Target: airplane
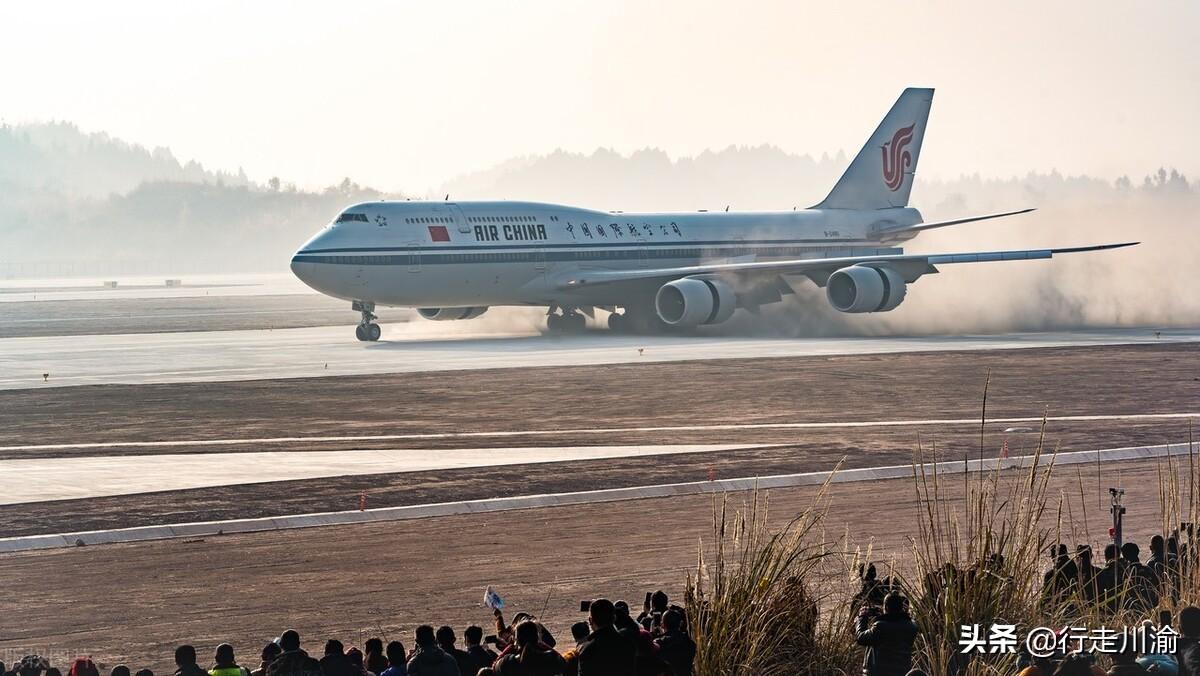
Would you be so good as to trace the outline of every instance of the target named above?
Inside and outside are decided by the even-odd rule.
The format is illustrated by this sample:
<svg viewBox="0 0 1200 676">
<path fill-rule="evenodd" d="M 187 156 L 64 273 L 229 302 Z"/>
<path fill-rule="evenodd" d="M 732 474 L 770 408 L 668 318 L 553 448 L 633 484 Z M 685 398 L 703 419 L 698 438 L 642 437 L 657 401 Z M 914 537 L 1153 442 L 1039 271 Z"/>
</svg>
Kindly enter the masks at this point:
<svg viewBox="0 0 1200 676">
<path fill-rule="evenodd" d="M 864 313 L 893 311 L 906 297 L 908 285 L 948 264 L 1052 258 L 1058 254 L 1114 249 L 1138 244 L 1131 242 L 1065 248 L 907 255 L 899 245 L 928 230 L 1026 213 L 1028 209 L 927 223 L 908 203 L 934 91 L 928 88 L 906 88 L 824 200 L 809 209 L 774 212 L 731 212 L 637 213 L 607 212 L 546 203 L 506 201 L 380 201 L 352 205 L 300 247 L 291 260 L 293 274 L 316 291 L 348 301 L 361 317 L 355 333 L 360 341 L 378 341 L 377 306 L 412 307 L 426 320 L 470 320 L 497 306 L 547 307 L 547 329 L 558 334 L 582 331 L 597 308 L 611 312 L 606 323 L 612 330 L 650 333 L 724 323 L 739 309 L 753 312 L 794 292 L 795 285 L 811 282 L 824 289 L 829 303 L 841 313 Z"/>
</svg>

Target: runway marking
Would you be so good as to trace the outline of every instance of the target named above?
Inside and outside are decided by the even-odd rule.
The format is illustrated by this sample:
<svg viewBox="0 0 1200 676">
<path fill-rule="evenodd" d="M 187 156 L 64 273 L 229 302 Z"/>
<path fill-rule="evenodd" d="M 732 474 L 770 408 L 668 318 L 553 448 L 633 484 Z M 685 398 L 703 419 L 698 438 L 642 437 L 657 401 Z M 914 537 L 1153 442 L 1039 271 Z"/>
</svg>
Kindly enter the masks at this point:
<svg viewBox="0 0 1200 676">
<path fill-rule="evenodd" d="M 663 445 L 566 446 L 447 449 L 432 453 L 425 449 L 394 449 L 315 451 L 308 452 L 280 451 L 209 454 L 98 455 L 0 460 L 0 476 L 21 477 L 0 493 L 0 505 L 80 499 L 334 477 L 463 469 L 486 469 L 513 465 L 558 463 L 770 448 L 771 444 L 679 444 Z"/>
<path fill-rule="evenodd" d="M 767 423 L 591 428 L 464 432 L 329 436 L 304 436 L 183 440 L 129 441 L 0 446 L 0 451 L 34 451 L 104 449 L 115 448 L 162 448 L 204 446 L 263 445 L 269 444 L 431 440 L 462 438 L 498 438 L 528 436 L 560 436 L 564 435 L 671 432 L 741 431 L 780 429 L 841 429 L 883 427 L 902 427 L 944 425 L 980 425 L 980 418 L 956 418 L 952 419 Z M 989 418 L 985 422 L 992 424 L 1059 422 L 1083 422 L 1200 419 L 1200 412 L 1191 413 L 1107 414 L 1033 417 Z"/>
<path fill-rule="evenodd" d="M 64 317 L 43 317 L 0 320 L 0 326 L 12 324 L 89 321 L 121 321 L 139 319 L 163 319 L 236 316 L 245 315 L 257 316 L 275 314 L 313 314 L 318 312 L 339 313 L 343 318 L 347 314 L 346 310 L 338 308 L 290 309 L 214 312 L 178 313 L 172 314 L 122 315 L 111 315 Z"/>
<path fill-rule="evenodd" d="M 825 482 L 844 483 L 913 478 L 915 469 L 911 464 L 843 470 L 835 474 L 828 471 L 620 488 L 378 508 L 359 511 L 343 511 L 164 525 L 0 538 L 0 553 L 91 545 L 150 541 L 186 537 L 196 537 L 393 521 L 511 511 L 525 509 L 570 506 L 624 501 L 819 485 Z M 1104 461 L 1142 460 L 1191 454 L 1194 446 L 1185 442 L 1153 446 L 1120 448 L 1041 455 L 1039 463 L 1061 465 L 1100 463 Z M 1034 456 L 1019 456 L 1014 458 L 939 462 L 924 465 L 926 471 L 946 475 L 991 471 L 997 468 L 1027 468 L 1034 462 Z"/>
</svg>

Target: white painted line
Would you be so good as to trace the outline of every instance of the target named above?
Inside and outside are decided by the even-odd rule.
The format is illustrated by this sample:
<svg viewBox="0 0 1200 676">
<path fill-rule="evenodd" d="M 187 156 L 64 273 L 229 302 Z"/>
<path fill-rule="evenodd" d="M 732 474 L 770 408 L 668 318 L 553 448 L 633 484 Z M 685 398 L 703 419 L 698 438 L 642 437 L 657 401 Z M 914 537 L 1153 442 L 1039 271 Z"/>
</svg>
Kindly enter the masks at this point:
<svg viewBox="0 0 1200 676">
<path fill-rule="evenodd" d="M 785 429 L 826 429 L 952 425 L 980 425 L 980 418 L 956 418 L 949 419 L 772 423 L 697 425 L 498 431 L 372 435 L 308 436 L 178 440 L 103 442 L 0 446 L 0 452 L 134 448 L 158 448 L 307 443 L 430 440 L 460 438 L 498 438 L 528 436 L 553 436 L 587 434 L 640 433 L 701 431 L 735 431 Z M 986 421 L 991 424 L 1058 422 L 1087 422 L 1192 419 L 1200 419 L 1200 413 L 1154 413 L 1150 414 L 1112 414 L 1035 417 L 991 418 Z"/>
<path fill-rule="evenodd" d="M 0 459 L 0 475 L 14 479 L 0 494 L 0 505 L 111 496 L 341 476 L 506 466 L 725 451 L 765 447 L 758 444 L 684 444 L 676 445 L 574 446 L 441 449 L 396 449 L 320 451 L 279 451 L 213 454 L 171 454 Z"/>
<path fill-rule="evenodd" d="M 140 527 L 133 528 L 0 538 L 0 553 L 75 546 L 221 535 L 360 523 L 406 520 L 443 516 L 497 512 L 544 507 L 556 507 L 655 498 L 817 485 L 829 479 L 831 472 L 818 472 L 575 492 L 428 504 L 350 511 Z M 1176 444 L 1073 452 L 1042 456 L 1041 463 L 1063 465 L 1146 459 L 1189 454 L 1189 444 Z M 1030 467 L 1033 456 L 1020 456 L 1015 458 L 941 462 L 936 464 L 938 474 L 957 474 L 1002 468 Z M 841 483 L 911 478 L 915 472 L 911 464 L 842 470 L 831 481 Z M 925 470 L 932 471 L 936 465 L 930 463 Z"/>
</svg>

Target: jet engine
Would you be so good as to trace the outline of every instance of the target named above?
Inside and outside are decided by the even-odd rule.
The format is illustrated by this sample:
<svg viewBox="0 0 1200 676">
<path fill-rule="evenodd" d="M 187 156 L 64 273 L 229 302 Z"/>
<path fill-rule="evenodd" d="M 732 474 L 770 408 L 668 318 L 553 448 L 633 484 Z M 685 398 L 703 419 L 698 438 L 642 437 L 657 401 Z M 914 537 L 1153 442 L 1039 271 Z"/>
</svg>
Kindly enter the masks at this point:
<svg viewBox="0 0 1200 676">
<path fill-rule="evenodd" d="M 477 318 L 487 311 L 488 307 L 478 307 L 442 308 L 422 308 L 418 309 L 419 315 L 427 320 L 440 321 L 465 320 Z"/>
<path fill-rule="evenodd" d="M 906 283 L 903 277 L 893 269 L 885 266 L 876 267 L 863 265 L 853 265 L 836 271 L 828 279 L 826 286 L 827 297 L 832 306 L 840 312 L 849 313 L 860 313 L 890 311 L 902 302 L 906 294 Z"/>
<path fill-rule="evenodd" d="M 660 288 L 655 297 L 655 309 L 660 319 L 669 326 L 692 327 L 703 324 L 717 324 L 728 320 L 736 309 L 736 296 L 732 288 L 722 280 L 699 277 L 688 277 L 669 282 Z"/>
</svg>

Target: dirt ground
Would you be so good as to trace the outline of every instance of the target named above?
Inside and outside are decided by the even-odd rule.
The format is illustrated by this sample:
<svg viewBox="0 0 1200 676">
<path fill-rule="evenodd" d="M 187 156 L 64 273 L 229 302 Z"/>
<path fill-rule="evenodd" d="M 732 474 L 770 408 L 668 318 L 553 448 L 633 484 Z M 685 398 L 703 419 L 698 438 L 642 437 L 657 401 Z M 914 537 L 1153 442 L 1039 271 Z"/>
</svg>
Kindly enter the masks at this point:
<svg viewBox="0 0 1200 676">
<path fill-rule="evenodd" d="M 81 387 L 0 393 L 0 445 L 172 439 L 410 433 L 867 420 L 977 418 L 989 372 L 988 417 L 1195 412 L 1200 401 L 1200 344 L 801 358 L 432 373 L 253 382 Z M 134 449 L 0 450 L 0 458 L 87 454 L 386 448 L 428 449 L 484 446 L 701 443 L 762 443 L 781 447 L 671 456 L 663 462 L 626 459 L 329 478 L 71 501 L 52 501 L 0 507 L 0 536 L 352 509 L 364 491 L 372 507 L 701 480 L 713 472 L 721 478 L 828 470 L 844 459 L 846 468 L 910 463 L 919 443 L 951 459 L 978 452 L 978 428 L 972 425 L 790 430 L 650 431 L 379 442 L 308 442 Z M 1046 448 L 1068 451 L 1186 441 L 1195 421 L 1183 420 L 1050 422 Z M 1012 456 L 1032 452 L 1038 433 L 1005 433 L 1006 423 L 987 426 L 992 452 L 1007 438 Z"/>
<path fill-rule="evenodd" d="M 299 630 L 312 651 L 332 636 L 356 645 L 372 634 L 411 643 L 413 629 L 420 623 L 487 626 L 490 614 L 481 604 L 484 587 L 493 583 L 512 609 L 536 612 L 558 637 L 567 637 L 569 624 L 579 619 L 577 600 L 602 595 L 637 602 L 646 591 L 661 588 L 677 599 L 702 547 L 711 545 L 714 503 L 711 497 L 698 496 L 565 508 L 555 508 L 388 523 L 22 553 L 0 557 L 0 617 L 6 618 L 0 637 L 0 655 L 34 650 L 58 656 L 91 654 L 106 667 L 118 662 L 170 673 L 173 646 L 192 642 L 206 660 L 219 642 L 230 641 L 249 664 L 262 644 L 290 626 Z M 834 486 L 824 528 L 830 542 L 848 535 L 851 549 L 873 547 L 873 560 L 905 566 L 921 513 L 910 479 Z M 1106 486 L 1125 486 L 1128 537 L 1144 544 L 1159 518 L 1159 463 L 1144 461 L 1106 465 L 1100 478 L 1094 465 L 1059 468 L 1049 495 L 1068 494 L 1075 527 L 1088 523 L 1095 546 L 1107 535 Z M 780 523 L 811 504 L 815 488 L 774 489 L 767 498 L 773 523 Z M 961 509 L 963 486 L 957 479 L 943 485 L 944 503 Z M 843 546 L 833 546 L 832 570 L 850 570 Z M 832 586 L 853 584 L 848 573 L 834 575 Z M 737 494 L 730 504 L 743 505 L 747 494 Z"/>
<path fill-rule="evenodd" d="M 988 374 L 988 417 L 1194 411 L 1200 398 L 1200 344 L 1157 345 L 755 359 L 413 373 L 302 379 L 151 385 L 107 385 L 0 392 L 0 445 L 300 436 L 607 428 L 647 426 L 979 417 Z M 644 443 L 662 443 L 676 434 L 643 435 Z M 514 436 L 511 445 L 528 442 Z M 233 445 L 222 450 L 250 450 Z"/>
</svg>

